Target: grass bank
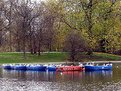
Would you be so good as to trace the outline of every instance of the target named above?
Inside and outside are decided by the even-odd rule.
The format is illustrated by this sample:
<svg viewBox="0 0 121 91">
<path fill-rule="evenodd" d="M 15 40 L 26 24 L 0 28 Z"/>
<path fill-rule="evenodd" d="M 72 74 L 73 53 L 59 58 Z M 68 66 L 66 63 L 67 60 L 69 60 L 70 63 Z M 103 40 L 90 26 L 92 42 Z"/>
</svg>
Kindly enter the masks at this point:
<svg viewBox="0 0 121 91">
<path fill-rule="evenodd" d="M 20 53 L 0 53 L 0 63 L 31 63 L 46 62 L 65 62 L 65 61 L 67 58 L 67 53 L 58 53 L 55 52 L 51 53 L 43 53 L 39 56 L 35 55 L 32 55 L 29 53 L 26 54 L 27 58 L 25 59 L 23 59 L 22 55 L 24 54 Z M 92 56 L 89 56 L 84 54 L 80 54 L 80 55 L 82 59 L 82 60 L 86 62 L 87 61 L 117 61 L 121 60 L 121 56 L 117 55 L 110 54 L 104 53 L 99 53 L 95 52 Z"/>
</svg>

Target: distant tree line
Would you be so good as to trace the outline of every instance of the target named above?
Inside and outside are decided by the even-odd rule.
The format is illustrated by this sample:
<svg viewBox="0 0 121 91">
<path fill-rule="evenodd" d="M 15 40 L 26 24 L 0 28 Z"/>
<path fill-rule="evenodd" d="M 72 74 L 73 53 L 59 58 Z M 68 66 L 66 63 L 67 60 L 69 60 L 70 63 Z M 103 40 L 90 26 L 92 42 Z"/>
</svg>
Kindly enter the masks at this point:
<svg viewBox="0 0 121 91">
<path fill-rule="evenodd" d="M 80 52 L 86 52 L 88 56 L 89 55 L 93 54 L 94 51 L 99 52 L 104 52 L 117 54 L 121 54 L 121 1 L 119 0 L 48 0 L 44 1 L 24 0 L 0 0 L 0 51 L 13 52 L 23 52 L 23 57 L 26 58 L 26 52 L 31 52 L 29 53 L 34 54 L 41 55 L 42 52 L 49 51 L 47 52 L 56 51 L 65 51 L 69 53 L 69 59 L 75 61 L 80 59 L 79 54 L 80 56 Z"/>
</svg>

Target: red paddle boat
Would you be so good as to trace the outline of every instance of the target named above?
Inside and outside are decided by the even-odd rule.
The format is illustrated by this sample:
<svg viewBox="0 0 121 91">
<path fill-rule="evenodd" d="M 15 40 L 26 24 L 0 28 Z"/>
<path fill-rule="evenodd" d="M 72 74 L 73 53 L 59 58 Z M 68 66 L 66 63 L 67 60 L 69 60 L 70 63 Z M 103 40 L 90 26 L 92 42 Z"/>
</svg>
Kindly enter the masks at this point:
<svg viewBox="0 0 121 91">
<path fill-rule="evenodd" d="M 84 69 L 84 67 L 82 66 L 59 66 L 58 68 L 57 66 L 57 71 L 63 71 L 61 72 L 66 71 L 83 71 Z"/>
</svg>

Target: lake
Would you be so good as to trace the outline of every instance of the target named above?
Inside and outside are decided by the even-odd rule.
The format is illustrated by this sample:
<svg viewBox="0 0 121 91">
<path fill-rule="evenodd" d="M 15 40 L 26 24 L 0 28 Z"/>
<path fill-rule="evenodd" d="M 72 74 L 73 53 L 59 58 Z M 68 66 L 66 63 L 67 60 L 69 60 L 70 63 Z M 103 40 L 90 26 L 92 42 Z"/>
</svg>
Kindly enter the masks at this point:
<svg viewBox="0 0 121 91">
<path fill-rule="evenodd" d="M 71 72 L 45 72 L 27 71 L 14 71 L 16 70 L 9 71 L 2 69 L 0 69 L 0 91 L 121 91 L 121 64 L 114 64 L 113 66 L 113 70 L 111 71 L 104 71 L 86 72 L 77 72 L 79 71 Z"/>
</svg>

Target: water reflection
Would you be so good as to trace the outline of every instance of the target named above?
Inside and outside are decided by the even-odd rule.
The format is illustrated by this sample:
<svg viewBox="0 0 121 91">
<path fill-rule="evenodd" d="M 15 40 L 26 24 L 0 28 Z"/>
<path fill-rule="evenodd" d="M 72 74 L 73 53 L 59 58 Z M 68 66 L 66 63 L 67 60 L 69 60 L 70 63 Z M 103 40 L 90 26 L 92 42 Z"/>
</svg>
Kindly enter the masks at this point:
<svg viewBox="0 0 121 91">
<path fill-rule="evenodd" d="M 31 80 L 38 81 L 56 81 L 56 72 L 46 72 L 32 71 L 19 71 L 11 70 L 13 71 L 3 70 L 3 72 L 2 77 L 7 78 L 11 78 L 20 80 L 24 80 L 33 81 Z"/>
<path fill-rule="evenodd" d="M 102 71 L 84 72 L 75 71 L 61 72 L 48 72 L 24 71 L 14 71 L 16 70 L 9 71 L 0 69 L 0 84 L 2 84 L 0 87 L 1 90 L 2 88 L 2 91 L 9 91 L 10 89 L 13 91 L 100 91 L 98 90 L 105 91 L 110 91 L 114 90 L 115 91 L 119 90 L 121 85 L 121 77 L 118 72 L 121 72 L 121 70 L 115 69 L 113 69 L 118 71 Z M 116 76 L 118 76 L 118 80 L 119 79 L 118 81 Z M 10 88 L 9 89 L 7 88 L 6 87 L 6 86 Z M 15 88 L 17 89 L 19 90 L 15 90 Z M 115 89 L 114 87 L 115 85 Z"/>
<path fill-rule="evenodd" d="M 91 79 L 100 78 L 112 78 L 113 72 L 111 71 L 93 71 L 91 72 L 85 72 L 85 77 L 91 77 Z"/>
<path fill-rule="evenodd" d="M 85 72 L 84 76 L 83 76 L 86 81 L 84 81 L 88 83 L 93 82 L 93 83 L 96 82 L 102 82 L 111 81 L 113 76 L 113 72 L 111 71 L 93 71 L 91 72 Z"/>
<path fill-rule="evenodd" d="M 20 80 L 27 80 L 32 81 L 30 80 L 39 81 L 48 81 L 52 82 L 61 81 L 77 81 L 81 80 L 85 79 L 84 80 L 88 79 L 88 81 L 97 80 L 95 81 L 102 79 L 107 79 L 105 80 L 113 78 L 112 77 L 112 71 L 101 71 L 85 72 L 74 71 L 60 72 L 47 72 L 31 71 L 19 71 L 11 70 L 13 71 L 2 70 L 2 77 L 7 78 L 12 78 Z"/>
</svg>

